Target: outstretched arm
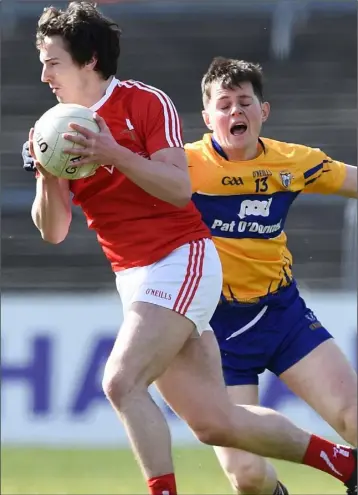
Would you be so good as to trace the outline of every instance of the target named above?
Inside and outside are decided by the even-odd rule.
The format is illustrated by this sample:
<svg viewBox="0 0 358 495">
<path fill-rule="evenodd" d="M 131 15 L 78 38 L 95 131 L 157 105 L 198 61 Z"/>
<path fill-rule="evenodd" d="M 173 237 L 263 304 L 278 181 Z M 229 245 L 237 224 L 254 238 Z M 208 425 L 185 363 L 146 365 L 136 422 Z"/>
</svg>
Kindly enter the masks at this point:
<svg viewBox="0 0 358 495">
<path fill-rule="evenodd" d="M 341 187 L 337 192 L 338 195 L 344 196 L 352 198 L 358 198 L 357 185 L 357 168 L 358 167 L 346 164 L 345 167 L 346 172 L 346 176 L 343 183 Z"/>
</svg>

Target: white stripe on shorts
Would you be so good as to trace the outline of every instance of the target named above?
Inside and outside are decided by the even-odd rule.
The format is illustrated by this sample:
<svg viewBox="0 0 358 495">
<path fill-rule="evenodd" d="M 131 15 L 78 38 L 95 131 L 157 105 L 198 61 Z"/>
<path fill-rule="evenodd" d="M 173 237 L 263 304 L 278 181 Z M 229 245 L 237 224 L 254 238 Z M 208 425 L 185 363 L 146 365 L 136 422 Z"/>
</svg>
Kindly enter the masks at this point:
<svg viewBox="0 0 358 495">
<path fill-rule="evenodd" d="M 252 327 L 263 317 L 266 312 L 268 308 L 266 304 L 256 316 L 255 318 L 245 325 L 240 329 L 236 331 L 227 338 L 226 340 L 236 337 L 241 334 L 248 330 Z"/>
</svg>

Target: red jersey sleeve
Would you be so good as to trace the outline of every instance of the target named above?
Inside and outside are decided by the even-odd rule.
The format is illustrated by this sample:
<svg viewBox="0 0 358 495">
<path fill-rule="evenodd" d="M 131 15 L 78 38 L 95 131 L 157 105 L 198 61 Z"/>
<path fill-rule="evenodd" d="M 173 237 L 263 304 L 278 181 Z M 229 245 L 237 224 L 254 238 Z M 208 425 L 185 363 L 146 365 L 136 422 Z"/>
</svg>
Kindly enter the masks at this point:
<svg viewBox="0 0 358 495">
<path fill-rule="evenodd" d="M 150 86 L 142 85 L 142 98 L 141 105 L 144 105 L 145 111 L 141 113 L 144 118 L 141 124 L 146 150 L 150 156 L 161 149 L 176 147 L 183 148 L 182 128 L 180 119 L 177 111 L 171 99 L 162 91 Z"/>
</svg>

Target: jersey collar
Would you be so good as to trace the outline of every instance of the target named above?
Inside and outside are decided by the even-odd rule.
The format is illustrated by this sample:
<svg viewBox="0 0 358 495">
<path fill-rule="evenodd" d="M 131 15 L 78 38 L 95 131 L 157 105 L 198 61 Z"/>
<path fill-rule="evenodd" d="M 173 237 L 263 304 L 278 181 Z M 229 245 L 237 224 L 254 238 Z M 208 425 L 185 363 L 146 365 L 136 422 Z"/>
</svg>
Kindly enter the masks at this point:
<svg viewBox="0 0 358 495">
<path fill-rule="evenodd" d="M 119 85 L 119 81 L 117 78 L 113 77 L 113 78 L 106 90 L 106 91 L 103 97 L 96 103 L 90 107 L 91 110 L 95 112 L 101 108 L 111 96 L 115 88 Z"/>
<path fill-rule="evenodd" d="M 214 149 L 218 154 L 226 160 L 228 161 L 229 160 L 227 155 L 221 146 L 212 135 L 211 138 L 211 142 Z M 266 150 L 265 145 L 261 139 L 259 138 L 258 140 L 263 150 L 265 154 L 266 152 Z"/>
</svg>

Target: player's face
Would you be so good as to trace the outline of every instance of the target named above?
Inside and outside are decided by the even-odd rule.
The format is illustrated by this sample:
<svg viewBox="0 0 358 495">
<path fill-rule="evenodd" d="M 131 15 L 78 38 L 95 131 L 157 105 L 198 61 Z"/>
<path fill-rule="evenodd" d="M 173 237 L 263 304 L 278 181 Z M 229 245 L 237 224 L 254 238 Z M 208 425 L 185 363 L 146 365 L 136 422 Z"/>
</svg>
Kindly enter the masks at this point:
<svg viewBox="0 0 358 495">
<path fill-rule="evenodd" d="M 89 83 L 88 76 L 91 69 L 91 64 L 87 64 L 81 67 L 74 62 L 70 54 L 66 49 L 62 39 L 57 35 L 52 37 L 46 37 L 40 48 L 40 60 L 43 65 L 41 78 L 42 82 L 47 83 L 59 102 L 68 103 L 84 104 L 83 99 L 86 93 L 86 89 Z"/>
<path fill-rule="evenodd" d="M 211 99 L 203 113 L 204 120 L 209 129 L 213 131 L 214 136 L 224 150 L 228 155 L 230 159 L 253 159 L 257 154 L 258 138 L 259 138 L 263 122 L 268 118 L 269 112 L 269 103 L 261 103 L 255 94 L 251 83 L 245 81 L 241 86 L 230 89 L 222 87 L 221 83 L 213 83 L 211 90 Z"/>
</svg>

